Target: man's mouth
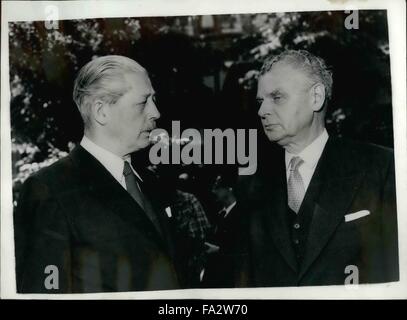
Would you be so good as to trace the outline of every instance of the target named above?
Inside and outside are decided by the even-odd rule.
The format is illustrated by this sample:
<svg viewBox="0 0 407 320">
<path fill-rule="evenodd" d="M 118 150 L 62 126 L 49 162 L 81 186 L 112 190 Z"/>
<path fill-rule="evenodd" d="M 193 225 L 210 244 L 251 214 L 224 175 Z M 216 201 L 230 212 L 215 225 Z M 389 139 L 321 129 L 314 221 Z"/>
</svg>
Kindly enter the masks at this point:
<svg viewBox="0 0 407 320">
<path fill-rule="evenodd" d="M 156 129 L 155 125 L 154 127 L 150 127 L 142 131 L 143 132 L 150 134 L 152 130 L 153 131 L 155 129 Z"/>
</svg>

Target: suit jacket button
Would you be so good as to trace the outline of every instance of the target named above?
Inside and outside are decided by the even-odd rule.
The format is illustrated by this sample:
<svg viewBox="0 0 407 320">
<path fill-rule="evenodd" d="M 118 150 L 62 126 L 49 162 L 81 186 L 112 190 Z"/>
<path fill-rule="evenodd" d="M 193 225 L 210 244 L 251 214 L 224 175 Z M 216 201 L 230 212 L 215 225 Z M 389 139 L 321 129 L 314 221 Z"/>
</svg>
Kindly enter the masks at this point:
<svg viewBox="0 0 407 320">
<path fill-rule="evenodd" d="M 294 244 L 298 245 L 299 244 L 299 240 L 297 239 L 295 239 L 293 240 Z"/>
<path fill-rule="evenodd" d="M 298 223 L 296 223 L 292 226 L 296 229 L 299 229 L 300 228 L 300 224 Z"/>
</svg>

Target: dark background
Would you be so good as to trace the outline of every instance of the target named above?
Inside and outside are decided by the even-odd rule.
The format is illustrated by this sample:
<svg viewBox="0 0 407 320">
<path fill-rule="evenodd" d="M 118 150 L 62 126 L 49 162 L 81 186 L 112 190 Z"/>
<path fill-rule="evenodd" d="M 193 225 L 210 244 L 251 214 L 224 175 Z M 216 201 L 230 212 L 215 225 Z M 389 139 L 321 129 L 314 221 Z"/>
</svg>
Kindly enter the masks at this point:
<svg viewBox="0 0 407 320">
<path fill-rule="evenodd" d="M 32 173 L 64 156 L 81 139 L 83 132 L 82 121 L 72 98 L 73 81 L 80 68 L 94 57 L 110 54 L 124 55 L 134 59 L 148 70 L 158 95 L 158 107 L 162 116 L 157 126 L 170 130 L 172 120 L 181 120 L 181 130 L 188 128 L 259 128 L 259 153 L 265 140 L 257 114 L 255 99 L 257 71 L 267 55 L 280 52 L 285 49 L 306 49 L 324 58 L 333 71 L 333 95 L 327 118 L 327 127 L 330 134 L 392 147 L 393 143 L 390 62 L 386 11 L 370 11 L 359 11 L 359 29 L 345 29 L 344 22 L 349 14 L 342 12 L 322 12 L 202 16 L 70 20 L 60 21 L 57 29 L 48 30 L 43 21 L 10 23 L 9 51 L 11 102 L 11 128 L 13 156 L 13 184 L 15 193 L 23 181 Z M 201 166 L 173 168 L 177 174 L 184 169 L 191 179 L 179 183 L 180 187 L 199 195 L 196 182 L 203 188 L 209 183 L 208 169 Z"/>
</svg>

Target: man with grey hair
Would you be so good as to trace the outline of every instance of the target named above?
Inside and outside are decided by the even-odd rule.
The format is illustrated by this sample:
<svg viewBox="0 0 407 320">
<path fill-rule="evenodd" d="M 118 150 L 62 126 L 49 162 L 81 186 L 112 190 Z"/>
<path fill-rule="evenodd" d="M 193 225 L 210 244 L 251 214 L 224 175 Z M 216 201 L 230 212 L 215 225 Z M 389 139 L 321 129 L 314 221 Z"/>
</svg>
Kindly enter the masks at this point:
<svg viewBox="0 0 407 320">
<path fill-rule="evenodd" d="M 160 198 L 157 183 L 147 171 L 133 166 L 130 155 L 149 146 L 149 134 L 156 126 L 156 121 L 160 116 L 155 103 L 155 93 L 146 70 L 133 60 L 126 57 L 113 55 L 96 58 L 85 65 L 78 74 L 74 84 L 73 98 L 78 107 L 84 122 L 84 135 L 80 144 L 66 157 L 32 175 L 24 184 L 18 203 L 18 207 L 14 215 L 17 291 L 23 293 L 69 293 L 176 289 L 179 285 L 174 262 L 174 250 L 168 217 L 165 212 L 165 204 Z"/>
<path fill-rule="evenodd" d="M 392 150 L 374 145 L 353 142 L 329 136 L 325 126 L 325 115 L 332 92 L 332 74 L 322 59 L 304 50 L 288 50 L 266 60 L 259 74 L 257 96 L 259 107 L 258 111 L 267 139 L 274 143 L 269 147 L 273 154 L 241 188 L 238 201 L 248 220 L 241 224 L 245 227 L 244 238 L 240 243 L 245 243 L 237 257 L 238 263 L 236 268 L 237 286 L 294 286 L 335 285 L 397 281 L 399 276 L 394 158 Z"/>
</svg>

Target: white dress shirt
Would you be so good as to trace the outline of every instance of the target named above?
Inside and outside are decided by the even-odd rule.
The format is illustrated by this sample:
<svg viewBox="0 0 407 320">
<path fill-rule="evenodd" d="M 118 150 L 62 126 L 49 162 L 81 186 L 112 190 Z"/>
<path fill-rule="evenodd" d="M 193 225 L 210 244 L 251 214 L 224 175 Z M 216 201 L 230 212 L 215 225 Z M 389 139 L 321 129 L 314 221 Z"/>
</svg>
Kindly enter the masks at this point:
<svg viewBox="0 0 407 320">
<path fill-rule="evenodd" d="M 304 161 L 298 170 L 302 178 L 304 183 L 305 190 L 306 192 L 312 177 L 315 171 L 315 169 L 324 149 L 327 142 L 329 136 L 325 128 L 324 130 L 314 141 L 298 154 L 293 154 L 286 151 L 285 152 L 286 175 L 288 180 L 290 172 L 289 168 L 290 162 L 293 157 L 298 156 Z"/>
<path fill-rule="evenodd" d="M 234 202 L 229 205 L 228 207 L 223 209 L 224 210 L 225 210 L 224 218 L 225 218 L 229 215 L 230 211 L 234 208 L 237 203 L 235 200 Z"/>
<path fill-rule="evenodd" d="M 130 156 L 122 158 L 103 148 L 96 144 L 88 138 L 84 136 L 81 141 L 80 145 L 100 162 L 119 183 L 127 190 L 126 185 L 125 178 L 123 174 L 124 165 L 124 161 L 127 161 L 132 169 L 135 175 L 142 181 L 141 177 L 137 173 L 132 166 L 130 160 Z"/>
</svg>

